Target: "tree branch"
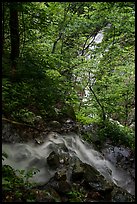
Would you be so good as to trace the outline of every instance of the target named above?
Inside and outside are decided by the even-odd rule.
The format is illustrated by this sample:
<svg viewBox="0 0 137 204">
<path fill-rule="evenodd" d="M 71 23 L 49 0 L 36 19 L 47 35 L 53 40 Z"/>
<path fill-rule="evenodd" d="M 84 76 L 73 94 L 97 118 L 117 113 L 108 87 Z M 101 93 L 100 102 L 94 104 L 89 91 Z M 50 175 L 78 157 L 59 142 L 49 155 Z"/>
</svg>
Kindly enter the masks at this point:
<svg viewBox="0 0 137 204">
<path fill-rule="evenodd" d="M 96 100 L 96 101 L 100 107 L 102 111 L 102 117 L 105 122 L 106 118 L 104 107 L 100 102 L 92 87 L 91 88 L 90 79 L 90 71 L 89 73 L 89 83 L 88 81 L 89 86 L 88 84 L 90 90 L 94 96 Z"/>
</svg>

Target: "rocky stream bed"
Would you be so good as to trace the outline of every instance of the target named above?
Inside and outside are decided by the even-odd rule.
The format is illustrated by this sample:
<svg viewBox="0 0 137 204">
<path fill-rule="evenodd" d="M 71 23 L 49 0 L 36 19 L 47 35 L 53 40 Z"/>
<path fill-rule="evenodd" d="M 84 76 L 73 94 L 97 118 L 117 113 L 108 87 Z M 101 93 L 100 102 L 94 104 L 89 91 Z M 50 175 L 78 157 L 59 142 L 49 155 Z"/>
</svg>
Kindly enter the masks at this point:
<svg viewBox="0 0 137 204">
<path fill-rule="evenodd" d="M 52 121 L 48 124 L 39 124 L 35 128 L 11 122 L 12 121 L 3 120 L 2 125 L 2 150 L 8 153 L 9 157 L 3 161 L 3 165 L 7 164 L 16 169 L 21 169 L 23 168 L 27 171 L 33 167 L 37 168 L 41 171 L 33 177 L 30 181 L 34 181 L 36 184 L 31 189 L 27 189 L 27 193 L 35 193 L 35 202 L 102 202 L 135 202 L 135 164 L 134 155 L 129 148 L 112 146 L 109 141 L 105 143 L 100 151 L 98 151 L 94 148 L 94 144 L 89 144 L 82 139 L 80 133 L 78 126 L 76 123 L 70 120 L 66 120 L 63 125 L 56 121 Z"/>
</svg>

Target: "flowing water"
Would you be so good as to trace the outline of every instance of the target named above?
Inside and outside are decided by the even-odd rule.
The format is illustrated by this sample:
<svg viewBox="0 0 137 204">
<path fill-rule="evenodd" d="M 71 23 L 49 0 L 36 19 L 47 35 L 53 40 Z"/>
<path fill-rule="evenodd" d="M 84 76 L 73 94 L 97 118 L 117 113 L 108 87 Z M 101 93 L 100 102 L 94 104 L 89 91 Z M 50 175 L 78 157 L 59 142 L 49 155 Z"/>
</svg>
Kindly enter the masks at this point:
<svg viewBox="0 0 137 204">
<path fill-rule="evenodd" d="M 83 162 L 91 165 L 95 167 L 101 174 L 105 176 L 107 180 L 111 180 L 117 185 L 125 189 L 130 193 L 134 195 L 135 191 L 135 184 L 130 176 L 127 171 L 121 168 L 117 167 L 108 160 L 105 159 L 102 154 L 95 150 L 92 145 L 85 142 L 76 134 L 60 135 L 56 133 L 50 133 L 47 137 L 43 144 L 39 145 L 33 144 L 35 143 L 30 143 L 2 144 L 2 151 L 8 153 L 8 158 L 3 160 L 3 164 L 7 164 L 11 166 L 15 169 L 23 169 L 27 171 L 33 168 L 33 167 L 41 170 L 33 177 L 33 181 L 40 183 L 45 183 L 55 174 L 55 170 L 51 170 L 47 164 L 47 158 L 53 150 L 59 154 L 63 153 L 69 154 L 73 158 L 77 157 Z"/>
</svg>

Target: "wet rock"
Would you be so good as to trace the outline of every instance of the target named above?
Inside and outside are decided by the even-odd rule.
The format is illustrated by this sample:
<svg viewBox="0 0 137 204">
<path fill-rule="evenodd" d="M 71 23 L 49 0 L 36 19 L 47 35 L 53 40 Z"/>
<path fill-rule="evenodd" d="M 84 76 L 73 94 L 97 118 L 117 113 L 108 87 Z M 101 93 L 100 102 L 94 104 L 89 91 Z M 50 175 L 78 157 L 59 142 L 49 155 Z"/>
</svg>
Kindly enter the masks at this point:
<svg viewBox="0 0 137 204">
<path fill-rule="evenodd" d="M 73 168 L 72 175 L 71 176 L 71 180 L 74 182 L 78 182 L 82 181 L 84 174 L 84 170 L 82 166 L 81 168 L 81 161 L 80 160 L 76 160 L 76 162 Z"/>
<path fill-rule="evenodd" d="M 71 119 L 66 119 L 68 120 L 64 120 L 62 124 L 61 132 L 67 133 L 72 132 L 76 132 L 76 134 L 79 130 L 79 127 L 77 123 L 73 120 Z"/>
<path fill-rule="evenodd" d="M 114 187 L 114 185 L 110 182 L 109 182 L 93 167 L 85 163 L 83 163 L 79 160 L 77 160 L 76 163 L 73 168 L 72 172 L 71 181 L 74 182 L 79 183 L 88 191 L 87 195 L 88 199 L 99 200 L 103 199 L 107 201 L 108 199 L 109 201 L 111 197 L 111 193 Z M 92 197 L 91 195 L 92 193 Z"/>
<path fill-rule="evenodd" d="M 102 192 L 108 190 L 110 190 L 110 192 L 113 188 L 113 184 L 109 181 L 106 180 L 104 176 L 103 176 L 93 167 L 87 164 L 85 164 L 83 163 L 82 165 L 84 169 L 84 178 L 87 183 L 88 181 L 89 186 L 96 191 L 100 191 Z"/>
<path fill-rule="evenodd" d="M 66 193 L 70 191 L 71 190 L 71 186 L 66 180 L 63 180 L 59 181 L 59 187 L 58 191 L 62 193 Z"/>
<path fill-rule="evenodd" d="M 13 125 L 7 122 L 3 122 L 2 125 L 2 140 L 3 142 L 12 143 L 18 143 L 23 142 L 23 140 L 17 132 L 17 131 Z"/>
<path fill-rule="evenodd" d="M 54 170 L 58 168 L 60 164 L 59 156 L 60 155 L 55 152 L 53 150 L 47 158 L 47 164 L 49 165 L 51 169 L 55 169 Z"/>
<path fill-rule="evenodd" d="M 112 202 L 134 202 L 135 201 L 135 197 L 129 193 L 127 191 L 116 186 L 115 187 L 112 192 Z"/>
<path fill-rule="evenodd" d="M 58 133 L 54 131 L 50 131 L 48 135 L 49 138 L 52 138 L 52 136 L 55 140 L 58 136 Z"/>
<path fill-rule="evenodd" d="M 68 152 L 68 149 L 64 143 L 63 143 L 61 144 L 60 145 L 60 150 L 62 151 L 59 151 L 63 153 L 64 152 Z M 61 155 L 63 158 L 64 156 L 65 155 Z M 65 159 L 66 158 L 64 158 L 64 159 Z"/>
<path fill-rule="evenodd" d="M 58 170 L 55 174 L 50 180 L 47 185 L 48 187 L 53 188 L 59 193 L 62 195 L 63 194 L 65 194 L 71 190 L 71 185 L 68 181 L 67 179 L 67 175 L 65 174 L 67 174 L 67 170 L 65 169 L 62 169 Z"/>
<path fill-rule="evenodd" d="M 59 181 L 63 181 L 67 180 L 67 170 L 62 168 L 63 169 L 58 170 L 55 174 L 54 179 L 55 177 L 55 180 Z"/>
<path fill-rule="evenodd" d="M 61 128 L 61 126 L 60 122 L 56 121 L 51 121 L 49 124 L 52 128 L 56 129 L 57 128 Z"/>
<path fill-rule="evenodd" d="M 108 181 L 93 167 L 88 164 L 84 163 L 79 159 L 73 155 L 69 154 L 69 148 L 64 145 L 64 143 L 59 146 L 53 142 L 49 148 L 51 153 L 47 158 L 47 163 L 50 168 L 47 169 L 52 172 L 53 169 L 58 171 L 50 177 L 50 178 L 39 190 L 36 197 L 36 202 L 60 202 L 69 200 L 68 195 L 69 192 L 72 191 L 72 188 L 75 187 L 75 192 L 79 192 L 79 196 L 81 192 L 81 188 L 83 188 L 84 195 L 87 196 L 87 202 L 99 201 L 112 201 L 116 202 L 129 201 L 134 201 L 134 197 L 129 193 L 121 188 L 119 188 L 115 185 Z M 122 149 L 113 148 L 109 150 L 115 152 L 117 151 L 115 150 L 122 151 L 122 155 L 119 155 L 119 159 L 115 160 L 116 153 L 114 156 L 114 160 L 118 163 L 122 161 L 123 166 L 128 167 L 124 163 L 130 154 L 126 155 L 125 160 L 122 159 L 124 158 Z M 40 166 L 45 164 L 46 166 L 46 161 L 45 156 L 42 161 L 37 158 L 29 162 L 32 167 L 36 162 Z M 59 136 L 56 132 L 52 132 L 48 137 L 51 139 L 50 142 L 52 141 L 53 136 L 55 140 Z M 12 134 L 9 132 L 14 130 L 8 125 L 8 134 Z M 133 161 L 131 156 L 129 160 L 132 164 Z M 71 125 L 72 121 L 69 121 L 67 125 Z M 107 150 L 108 150 L 110 146 L 107 146 Z M 130 172 L 133 174 L 135 172 Z M 19 160 L 22 158 L 18 158 Z M 26 150 L 25 151 L 26 154 Z M 24 159 L 24 155 L 23 156 Z"/>
<path fill-rule="evenodd" d="M 43 144 L 44 143 L 44 139 L 41 137 L 43 136 L 36 138 L 34 138 L 34 139 L 37 144 Z"/>
<path fill-rule="evenodd" d="M 102 152 L 104 155 L 105 159 L 109 160 L 112 164 L 122 172 L 122 177 L 124 178 L 125 176 L 125 182 L 123 179 L 123 181 L 119 179 L 118 183 L 119 181 L 120 186 L 124 186 L 124 190 L 125 189 L 129 192 L 134 195 L 135 193 L 135 188 L 134 184 L 135 180 L 135 159 L 134 161 L 135 156 L 133 151 L 128 148 L 127 148 L 123 146 L 114 146 L 106 143 L 105 145 L 104 143 L 104 149 L 103 147 Z"/>
</svg>

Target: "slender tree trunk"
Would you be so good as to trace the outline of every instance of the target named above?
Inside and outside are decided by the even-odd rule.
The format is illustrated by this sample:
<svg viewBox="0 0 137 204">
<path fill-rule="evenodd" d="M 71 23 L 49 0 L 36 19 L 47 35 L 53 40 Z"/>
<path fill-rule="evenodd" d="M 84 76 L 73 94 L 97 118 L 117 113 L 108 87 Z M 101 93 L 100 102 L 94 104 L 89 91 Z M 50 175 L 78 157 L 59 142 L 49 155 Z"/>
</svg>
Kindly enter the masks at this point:
<svg viewBox="0 0 137 204">
<path fill-rule="evenodd" d="M 91 92 L 92 92 L 96 100 L 96 101 L 100 107 L 102 111 L 102 116 L 104 122 L 106 120 L 106 116 L 105 113 L 104 108 L 97 97 L 94 91 L 90 85 L 89 88 Z"/>
<path fill-rule="evenodd" d="M 4 21 L 5 23 L 4 18 L 4 2 L 2 2 L 2 56 L 4 53 Z"/>
<path fill-rule="evenodd" d="M 102 112 L 102 117 L 103 121 L 106 121 L 106 116 L 105 112 L 104 107 L 100 102 L 92 87 L 90 84 L 90 79 L 91 81 L 90 76 L 90 72 L 89 75 L 89 88 L 92 93 L 94 96 L 96 100 L 96 101 L 100 107 Z"/>
<path fill-rule="evenodd" d="M 9 6 L 10 12 L 10 17 L 9 24 L 10 30 L 11 46 L 11 56 L 10 54 L 11 62 L 11 76 L 14 81 L 16 77 L 17 64 L 17 61 L 19 57 L 19 41 L 20 43 L 19 36 L 19 28 L 18 11 L 18 3 L 14 2 L 10 2 Z"/>
<path fill-rule="evenodd" d="M 55 52 L 56 46 L 58 42 L 61 38 L 63 33 L 60 32 L 58 37 L 54 43 L 53 45 L 52 52 L 50 53 L 54 54 Z"/>
</svg>

